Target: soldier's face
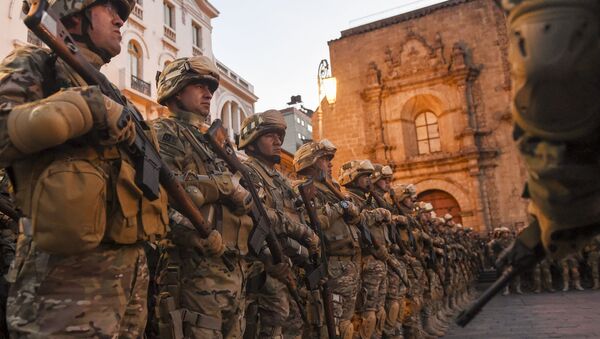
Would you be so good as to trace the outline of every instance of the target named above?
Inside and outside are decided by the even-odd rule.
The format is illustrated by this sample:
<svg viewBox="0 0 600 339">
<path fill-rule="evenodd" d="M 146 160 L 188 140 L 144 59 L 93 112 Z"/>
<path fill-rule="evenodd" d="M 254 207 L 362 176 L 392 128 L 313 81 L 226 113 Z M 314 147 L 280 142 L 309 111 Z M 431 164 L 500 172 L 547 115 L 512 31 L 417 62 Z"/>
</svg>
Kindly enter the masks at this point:
<svg viewBox="0 0 600 339">
<path fill-rule="evenodd" d="M 332 164 L 330 158 L 325 156 L 321 156 L 323 157 L 318 158 L 315 163 L 314 165 L 317 169 L 319 171 L 326 174 L 327 178 L 331 178 L 332 176 Z"/>
<path fill-rule="evenodd" d="M 120 30 L 124 23 L 122 19 L 119 17 L 117 9 L 109 1 L 108 3 L 91 7 L 89 11 L 91 26 L 88 32 L 90 38 L 97 47 L 106 51 L 113 57 L 119 54 L 121 50 L 121 40 L 122 38 Z"/>
<path fill-rule="evenodd" d="M 280 157 L 281 151 L 282 140 L 279 134 L 274 132 L 269 132 L 271 133 L 266 133 L 259 137 L 256 142 L 256 146 L 259 152 L 264 156 L 269 159 L 275 157 Z"/>
<path fill-rule="evenodd" d="M 364 191 L 368 191 L 370 190 L 372 185 L 370 175 L 366 174 L 363 174 L 356 179 L 356 186 L 360 189 Z"/>
<path fill-rule="evenodd" d="M 207 85 L 202 83 L 192 83 L 183 88 L 176 96 L 179 101 L 180 106 L 187 111 L 199 115 L 204 118 L 208 116 L 210 112 L 210 105 L 212 97 L 212 93 Z"/>
<path fill-rule="evenodd" d="M 383 178 L 379 180 L 378 180 L 375 185 L 380 189 L 384 191 L 384 192 L 388 192 L 390 189 L 391 179 L 387 178 Z"/>
</svg>

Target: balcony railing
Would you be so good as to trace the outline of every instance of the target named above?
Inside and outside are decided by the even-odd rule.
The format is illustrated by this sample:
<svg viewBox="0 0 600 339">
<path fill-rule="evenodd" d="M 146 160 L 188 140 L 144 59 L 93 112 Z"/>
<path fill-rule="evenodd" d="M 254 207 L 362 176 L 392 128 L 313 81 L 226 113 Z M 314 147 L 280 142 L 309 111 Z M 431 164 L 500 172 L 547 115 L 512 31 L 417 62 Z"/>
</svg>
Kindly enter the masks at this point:
<svg viewBox="0 0 600 339">
<path fill-rule="evenodd" d="M 138 3 L 138 4 L 135 5 L 132 11 L 132 14 L 138 18 L 142 20 L 143 20 L 143 10 L 142 5 Z"/>
<path fill-rule="evenodd" d="M 131 77 L 131 87 L 135 90 L 144 94 L 148 96 L 151 96 L 151 84 L 133 75 Z"/>
<path fill-rule="evenodd" d="M 164 33 L 165 37 L 166 37 L 174 42 L 176 42 L 176 32 L 171 28 L 167 26 L 164 26 Z"/>
<path fill-rule="evenodd" d="M 192 45 L 193 55 L 195 56 L 199 55 L 203 55 L 203 53 L 201 49 L 202 48 L 198 48 L 200 47 L 194 45 L 193 47 Z"/>
</svg>

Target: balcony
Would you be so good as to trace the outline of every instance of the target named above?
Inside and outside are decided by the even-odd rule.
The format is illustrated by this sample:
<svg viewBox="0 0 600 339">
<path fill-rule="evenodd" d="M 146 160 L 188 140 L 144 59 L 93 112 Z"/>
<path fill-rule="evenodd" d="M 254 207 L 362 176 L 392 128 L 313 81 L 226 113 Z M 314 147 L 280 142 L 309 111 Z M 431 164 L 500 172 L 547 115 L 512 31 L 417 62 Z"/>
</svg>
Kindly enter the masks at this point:
<svg viewBox="0 0 600 339">
<path fill-rule="evenodd" d="M 138 2 L 134 7 L 132 11 L 132 13 L 133 15 L 141 20 L 143 20 L 143 10 L 142 5 Z"/>
<path fill-rule="evenodd" d="M 171 40 L 171 41 L 176 42 L 176 32 L 171 28 L 167 26 L 164 26 L 164 36 Z"/>
<path fill-rule="evenodd" d="M 203 53 L 200 47 L 193 45 L 192 48 L 193 52 L 193 56 L 203 55 Z"/>
<path fill-rule="evenodd" d="M 151 96 L 151 84 L 133 75 L 131 77 L 131 88 L 132 88 L 137 91 L 146 95 L 147 96 Z"/>
</svg>

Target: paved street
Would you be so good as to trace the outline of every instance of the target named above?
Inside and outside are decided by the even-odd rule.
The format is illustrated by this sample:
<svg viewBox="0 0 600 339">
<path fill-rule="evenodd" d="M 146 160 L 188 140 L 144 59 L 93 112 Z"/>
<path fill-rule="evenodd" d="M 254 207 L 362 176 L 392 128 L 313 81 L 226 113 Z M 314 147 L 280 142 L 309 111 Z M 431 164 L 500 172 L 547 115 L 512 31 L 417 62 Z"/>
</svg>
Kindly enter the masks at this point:
<svg viewBox="0 0 600 339">
<path fill-rule="evenodd" d="M 506 297 L 498 296 L 492 300 L 472 322 L 465 328 L 460 328 L 454 324 L 444 338 L 546 338 L 600 338 L 600 291 L 587 290 L 582 292 L 578 291 L 537 294 L 511 295 Z"/>
</svg>

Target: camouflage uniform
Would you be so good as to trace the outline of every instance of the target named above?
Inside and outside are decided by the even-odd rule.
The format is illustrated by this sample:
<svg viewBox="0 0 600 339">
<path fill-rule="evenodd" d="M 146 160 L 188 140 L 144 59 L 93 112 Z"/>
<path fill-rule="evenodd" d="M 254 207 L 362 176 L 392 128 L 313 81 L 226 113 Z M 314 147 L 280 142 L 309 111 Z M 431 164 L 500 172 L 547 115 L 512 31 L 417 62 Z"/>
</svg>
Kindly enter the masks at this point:
<svg viewBox="0 0 600 339">
<path fill-rule="evenodd" d="M 542 289 L 542 284 L 549 292 L 554 292 L 552 281 L 552 275 L 550 269 L 551 263 L 551 259 L 545 258 L 535 266 L 534 271 L 534 277 L 533 277 L 535 289 L 534 292 L 537 293 L 541 293 Z M 543 280 L 543 285 L 542 281 Z"/>
<path fill-rule="evenodd" d="M 158 275 L 157 282 L 159 294 L 156 301 L 159 332 L 161 338 L 241 338 L 244 330 L 245 291 L 247 264 L 244 257 L 248 252 L 247 240 L 252 224 L 244 209 L 239 210 L 232 199 L 234 192 L 233 177 L 222 160 L 214 153 L 202 135 L 207 127 L 195 112 L 188 112 L 178 105 L 169 105 L 169 116 L 151 122 L 160 142 L 162 159 L 181 180 L 182 184 L 211 226 L 221 234 L 225 248 L 222 256 L 204 255 L 191 243 L 191 238 L 198 235 L 189 222 L 174 209 L 170 209 L 171 227 L 167 241 L 161 244 L 162 252 L 157 269 Z M 158 102 L 164 105 L 176 94 L 193 82 L 207 83 L 213 93 L 218 85 L 219 76 L 215 65 L 206 57 L 179 58 L 165 67 L 158 80 Z"/>
<path fill-rule="evenodd" d="M 357 187 L 356 182 L 361 175 L 370 175 L 373 171 L 373 165 L 368 160 L 354 161 L 345 163 L 340 170 L 340 183 L 346 188 L 349 198 L 358 208 L 361 212 L 361 222 L 370 232 L 372 237 L 382 246 L 378 250 L 363 242 L 362 254 L 361 281 L 361 287 L 357 304 L 357 312 L 360 318 L 359 333 L 361 338 L 381 337 L 385 323 L 385 301 L 387 292 L 387 270 L 386 257 L 388 256 L 386 240 L 386 230 L 387 224 L 391 220 L 384 220 L 377 212 L 385 211 L 391 217 L 390 212 L 382 208 L 377 208 L 373 200 L 368 198 L 364 190 Z"/>
<path fill-rule="evenodd" d="M 593 289 L 600 289 L 600 275 L 599 271 L 600 261 L 600 235 L 594 238 L 591 244 L 587 246 L 587 251 L 588 255 L 587 259 L 587 263 L 590 268 L 593 282 Z"/>
<path fill-rule="evenodd" d="M 569 291 L 569 282 L 571 277 L 573 287 L 578 290 L 583 290 L 581 284 L 579 268 L 579 254 L 571 254 L 558 261 L 562 271 L 563 287 L 563 291 Z"/>
<path fill-rule="evenodd" d="M 294 156 L 294 167 L 299 176 L 315 179 L 314 184 L 316 188 L 316 207 L 325 238 L 326 254 L 328 259 L 329 277 L 328 284 L 333 296 L 333 311 L 336 324 L 337 335 L 342 339 L 353 339 L 354 331 L 351 320 L 355 312 L 355 305 L 360 283 L 360 275 L 361 251 L 359 241 L 359 234 L 356 225 L 359 219 L 356 207 L 347 201 L 342 201 L 323 183 L 306 172 L 320 157 L 328 157 L 332 160 L 337 149 L 326 139 L 319 142 L 309 142 L 300 147 Z"/>
<path fill-rule="evenodd" d="M 240 140 L 238 148 L 244 150 L 249 156 L 245 163 L 251 170 L 252 181 L 264 205 L 274 217 L 273 224 L 275 233 L 284 247 L 284 252 L 290 238 L 313 251 L 318 248 L 318 237 L 305 223 L 305 218 L 301 207 L 301 200 L 292 187 L 291 182 L 273 167 L 275 163 L 268 163 L 260 158 L 256 150 L 252 152 L 247 148 L 266 133 L 273 132 L 280 134 L 283 142 L 286 125 L 281 112 L 274 110 L 255 114 L 247 118 L 242 122 Z M 291 297 L 287 288 L 283 283 L 267 274 L 265 284 L 257 291 L 252 291 L 250 297 L 257 303 L 260 322 L 259 331 L 259 338 L 281 338 L 284 333 L 288 337 L 299 337 L 302 333 L 302 323 L 297 305 Z"/>
<path fill-rule="evenodd" d="M 69 67 L 44 48 L 25 47 L 14 50 L 0 65 L 0 119 L 2 123 L 0 164 L 8 169 L 15 192 L 16 204 L 23 213 L 14 263 L 8 276 L 12 283 L 7 308 L 7 321 L 13 337 L 110 337 L 135 338 L 143 335 L 147 314 L 146 299 L 148 280 L 148 269 L 142 242 L 159 237 L 165 232 L 167 218 L 166 195 L 162 191 L 157 200 L 151 201 L 144 197 L 133 181 L 135 173 L 133 160 L 114 143 L 100 144 L 85 135 L 79 138 L 72 134 L 67 142 L 31 153 L 16 145 L 10 121 L 17 114 L 30 114 L 35 110 L 51 109 L 40 113 L 50 120 L 55 112 L 52 108 L 62 109 L 63 118 L 76 113 L 85 118 L 84 111 L 88 109 L 93 114 L 108 114 L 109 108 L 106 100 L 95 87 L 90 87 Z M 61 17 L 78 11 L 83 7 L 93 5 L 96 1 L 57 1 L 49 2 Z M 82 54 L 98 70 L 105 61 L 83 45 L 79 45 Z M 126 19 L 132 4 L 123 2 L 118 3 L 122 19 Z M 88 107 L 62 105 L 68 99 L 70 103 L 84 101 Z M 37 197 L 32 191 L 34 186 L 42 192 Z M 52 130 L 57 125 L 46 124 L 45 128 Z M 37 141 L 32 137 L 27 142 Z M 55 212 L 48 211 L 51 205 Z"/>
</svg>

